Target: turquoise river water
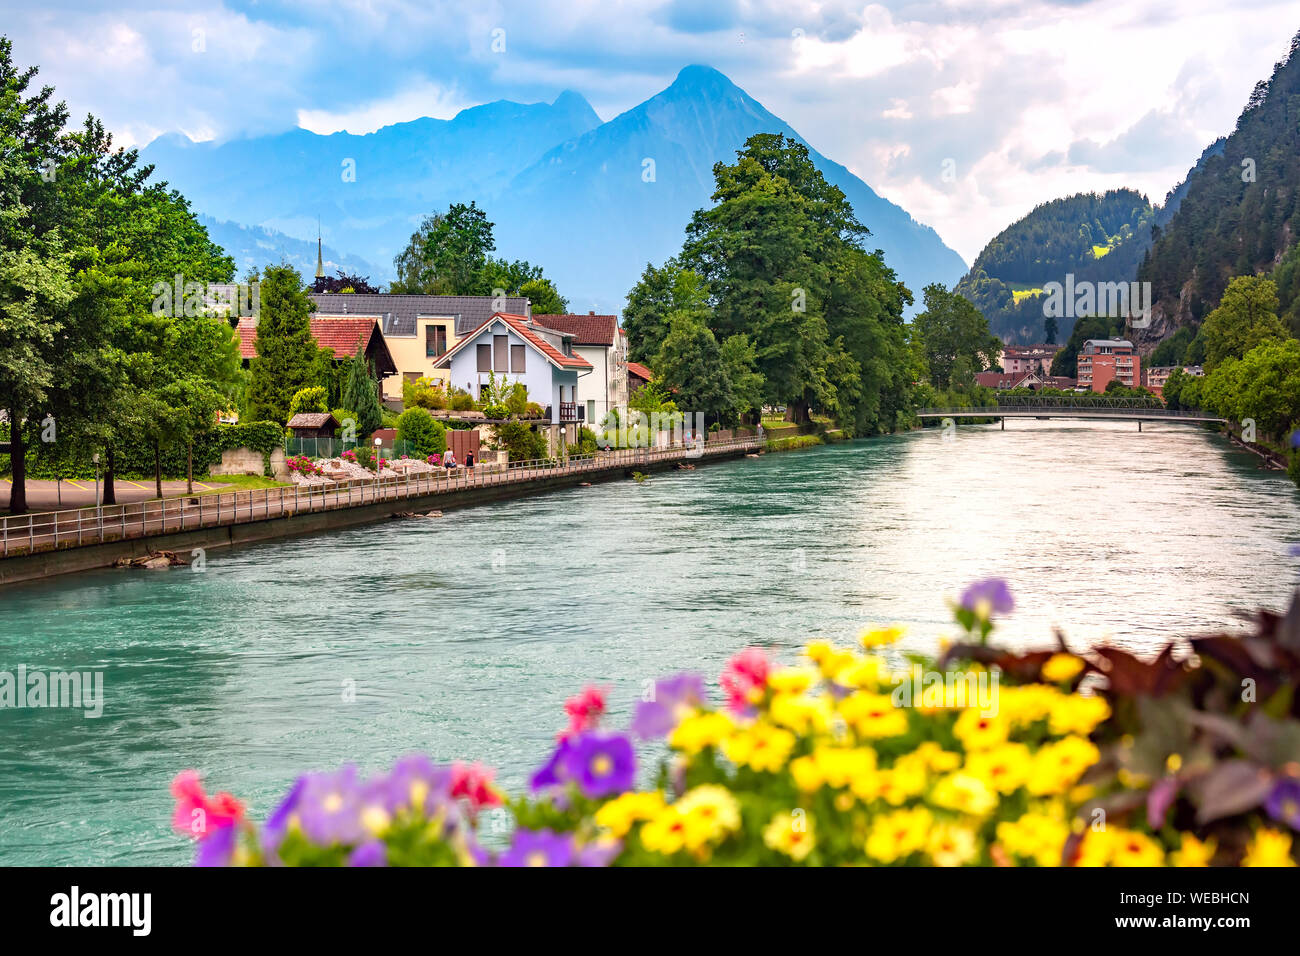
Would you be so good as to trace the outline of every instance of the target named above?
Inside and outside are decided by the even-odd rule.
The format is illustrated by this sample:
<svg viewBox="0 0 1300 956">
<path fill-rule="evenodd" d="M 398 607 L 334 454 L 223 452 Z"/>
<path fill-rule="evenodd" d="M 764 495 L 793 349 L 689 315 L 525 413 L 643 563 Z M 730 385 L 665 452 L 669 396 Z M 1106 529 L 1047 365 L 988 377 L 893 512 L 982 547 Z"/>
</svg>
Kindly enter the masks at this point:
<svg viewBox="0 0 1300 956">
<path fill-rule="evenodd" d="M 1169 636 L 1235 626 L 1235 611 L 1284 604 L 1298 576 L 1287 546 L 1300 541 L 1300 495 L 1290 482 L 1212 434 L 1187 426 L 1013 421 L 1006 427 L 966 427 L 948 442 L 935 430 L 720 464 L 455 512 L 439 520 L 394 522 L 208 554 L 205 571 L 101 571 L 0 591 L 0 671 L 103 669 L 105 700 L 97 720 L 72 709 L 0 709 L 0 864 L 184 864 L 191 858 L 187 844 L 169 832 L 169 781 L 180 768 L 198 767 L 210 788 L 230 790 L 262 817 L 299 772 L 352 762 L 374 770 L 409 752 L 482 760 L 513 790 L 542 761 L 563 719 L 562 701 L 589 681 L 609 686 L 614 725 L 626 720 L 645 681 L 694 667 L 713 677 L 734 650 L 757 643 L 787 655 L 812 636 L 850 641 L 868 623 L 904 622 L 910 648 L 932 648 L 951 627 L 946 604 L 970 580 L 995 574 L 1009 578 L 1019 605 L 999 633 L 1009 644 L 1047 644 L 1056 625 L 1076 647 L 1104 640 L 1147 651 Z"/>
</svg>

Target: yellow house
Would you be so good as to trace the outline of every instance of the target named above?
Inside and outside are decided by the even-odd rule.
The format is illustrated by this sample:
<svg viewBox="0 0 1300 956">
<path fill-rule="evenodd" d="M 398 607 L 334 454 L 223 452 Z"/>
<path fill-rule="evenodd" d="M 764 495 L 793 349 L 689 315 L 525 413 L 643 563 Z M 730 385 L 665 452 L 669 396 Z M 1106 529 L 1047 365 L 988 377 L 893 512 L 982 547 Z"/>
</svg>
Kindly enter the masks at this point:
<svg viewBox="0 0 1300 956">
<path fill-rule="evenodd" d="M 479 328 L 495 313 L 506 312 L 531 317 L 531 304 L 526 297 L 458 296 L 345 293 L 310 293 L 320 315 L 374 317 L 378 320 L 397 371 L 383 379 L 383 398 L 388 401 L 401 401 L 403 381 L 413 381 L 422 377 L 447 381 L 449 373 L 446 368 L 436 369 L 434 363 L 468 334 Z"/>
</svg>

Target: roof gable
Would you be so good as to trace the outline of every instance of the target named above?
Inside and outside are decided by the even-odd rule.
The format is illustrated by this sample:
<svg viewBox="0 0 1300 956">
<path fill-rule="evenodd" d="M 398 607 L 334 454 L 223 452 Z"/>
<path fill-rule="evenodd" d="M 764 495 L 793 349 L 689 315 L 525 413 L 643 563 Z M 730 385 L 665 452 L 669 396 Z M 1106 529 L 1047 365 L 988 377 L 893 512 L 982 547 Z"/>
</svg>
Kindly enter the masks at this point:
<svg viewBox="0 0 1300 956">
<path fill-rule="evenodd" d="M 540 335 L 529 327 L 528 319 L 524 316 L 505 313 L 495 313 L 478 327 L 467 334 L 457 344 L 434 363 L 435 367 L 449 367 L 451 359 L 463 349 L 476 342 L 482 332 L 498 321 L 504 324 L 520 338 L 538 352 L 551 364 L 561 369 L 588 370 L 594 368 L 586 359 L 576 355 L 566 355 L 548 342 Z"/>
</svg>

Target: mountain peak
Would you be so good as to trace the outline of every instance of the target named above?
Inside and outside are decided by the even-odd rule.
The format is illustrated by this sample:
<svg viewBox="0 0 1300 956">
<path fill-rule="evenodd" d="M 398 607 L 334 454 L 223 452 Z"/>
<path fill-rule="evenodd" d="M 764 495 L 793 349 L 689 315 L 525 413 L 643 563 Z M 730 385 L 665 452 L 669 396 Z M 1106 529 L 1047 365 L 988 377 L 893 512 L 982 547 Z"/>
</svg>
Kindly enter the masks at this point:
<svg viewBox="0 0 1300 956">
<path fill-rule="evenodd" d="M 589 117 L 598 125 L 601 121 L 594 109 L 582 94 L 572 90 L 566 89 L 560 93 L 558 97 L 551 104 L 553 109 L 578 116 Z"/>
<path fill-rule="evenodd" d="M 672 84 L 663 92 L 670 93 L 675 91 L 679 94 L 720 94 L 740 90 L 725 74 L 710 66 L 701 64 L 691 64 L 680 70 Z"/>
</svg>

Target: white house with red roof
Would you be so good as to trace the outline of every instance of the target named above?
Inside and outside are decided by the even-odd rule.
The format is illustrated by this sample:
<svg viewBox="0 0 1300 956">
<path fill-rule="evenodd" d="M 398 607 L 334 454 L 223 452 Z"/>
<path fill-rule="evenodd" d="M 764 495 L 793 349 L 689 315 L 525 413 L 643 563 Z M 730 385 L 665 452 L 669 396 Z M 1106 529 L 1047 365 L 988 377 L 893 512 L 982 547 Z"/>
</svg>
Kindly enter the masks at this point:
<svg viewBox="0 0 1300 956">
<path fill-rule="evenodd" d="M 588 424 L 598 425 L 611 410 L 626 407 L 629 395 L 627 370 L 626 337 L 619 328 L 617 315 L 600 315 L 590 312 L 586 314 L 571 314 L 533 315 L 532 325 L 571 335 L 573 353 L 585 359 L 592 365 L 593 373 L 579 376 L 577 402 L 585 408 L 585 419 Z"/>
<path fill-rule="evenodd" d="M 467 390 L 478 400 L 490 381 L 524 384 L 530 400 L 548 408 L 552 425 L 586 422 L 586 408 L 578 402 L 579 379 L 594 372 L 592 364 L 573 350 L 574 335 L 536 325 L 524 316 L 498 312 L 468 333 L 434 363 L 434 367 L 448 369 L 451 385 Z"/>
</svg>

